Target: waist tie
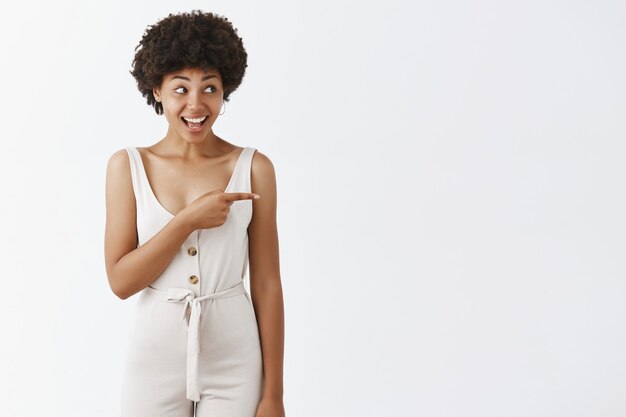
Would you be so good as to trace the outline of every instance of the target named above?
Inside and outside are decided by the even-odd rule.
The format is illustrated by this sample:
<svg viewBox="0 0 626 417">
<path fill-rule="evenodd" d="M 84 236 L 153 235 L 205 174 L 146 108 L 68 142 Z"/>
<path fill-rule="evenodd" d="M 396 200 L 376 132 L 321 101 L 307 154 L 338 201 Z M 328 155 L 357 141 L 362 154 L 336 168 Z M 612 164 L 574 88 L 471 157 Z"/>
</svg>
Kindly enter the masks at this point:
<svg viewBox="0 0 626 417">
<path fill-rule="evenodd" d="M 199 402 L 198 373 L 198 355 L 200 351 L 199 336 L 199 326 L 201 311 L 201 302 L 208 299 L 223 298 L 237 295 L 245 293 L 244 281 L 242 281 L 235 286 L 225 290 L 209 294 L 202 296 L 196 297 L 191 289 L 183 288 L 170 288 L 167 290 L 159 290 L 150 286 L 144 289 L 149 293 L 158 295 L 162 301 L 171 302 L 184 302 L 183 314 L 180 320 L 184 320 L 190 308 L 190 313 L 188 322 L 187 355 L 187 376 L 186 381 L 187 399 Z"/>
</svg>

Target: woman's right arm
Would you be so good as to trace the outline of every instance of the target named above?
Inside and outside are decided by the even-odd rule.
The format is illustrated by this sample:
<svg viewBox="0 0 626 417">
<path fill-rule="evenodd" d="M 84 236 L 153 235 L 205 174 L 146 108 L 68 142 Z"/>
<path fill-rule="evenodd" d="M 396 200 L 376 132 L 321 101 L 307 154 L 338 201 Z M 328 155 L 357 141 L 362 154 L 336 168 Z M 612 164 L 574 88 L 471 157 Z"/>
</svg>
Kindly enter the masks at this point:
<svg viewBox="0 0 626 417">
<path fill-rule="evenodd" d="M 129 156 L 124 148 L 115 152 L 110 158 L 107 165 L 106 182 L 106 220 L 104 250 L 106 270 L 110 288 L 121 299 L 125 299 L 140 291 L 156 280 L 176 254 L 181 246 L 194 229 L 181 212 L 147 242 L 139 247 L 136 224 L 136 206 L 131 177 Z"/>
</svg>

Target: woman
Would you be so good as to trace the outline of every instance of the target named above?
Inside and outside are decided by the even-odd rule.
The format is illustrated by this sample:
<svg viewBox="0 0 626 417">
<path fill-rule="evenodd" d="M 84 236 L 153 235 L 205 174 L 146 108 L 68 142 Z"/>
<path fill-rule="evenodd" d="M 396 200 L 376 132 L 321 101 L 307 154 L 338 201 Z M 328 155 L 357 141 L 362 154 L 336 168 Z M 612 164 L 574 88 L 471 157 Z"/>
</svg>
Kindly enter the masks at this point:
<svg viewBox="0 0 626 417">
<path fill-rule="evenodd" d="M 148 28 L 136 50 L 132 72 L 140 91 L 158 115 L 164 114 L 169 126 L 164 138 L 145 148 L 128 147 L 117 151 L 109 158 L 106 177 L 106 209 L 105 258 L 108 280 L 113 293 L 123 300 L 141 291 L 135 308 L 128 341 L 128 352 L 122 384 L 121 406 L 123 417 L 207 416 L 224 417 L 284 417 L 282 373 L 284 342 L 284 318 L 276 220 L 276 184 L 273 164 L 267 156 L 250 147 L 238 147 L 216 135 L 211 128 L 234 90 L 241 84 L 247 65 L 247 55 L 237 31 L 225 17 L 195 10 L 190 13 L 172 14 Z M 243 278 L 249 262 L 250 294 L 245 290 Z"/>
</svg>

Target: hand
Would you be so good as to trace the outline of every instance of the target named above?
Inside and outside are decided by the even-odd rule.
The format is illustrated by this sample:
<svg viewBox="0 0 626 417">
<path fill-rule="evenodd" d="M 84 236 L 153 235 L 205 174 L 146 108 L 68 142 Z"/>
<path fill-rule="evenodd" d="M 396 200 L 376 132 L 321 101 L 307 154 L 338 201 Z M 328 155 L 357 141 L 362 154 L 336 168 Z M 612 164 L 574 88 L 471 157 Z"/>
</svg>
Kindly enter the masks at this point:
<svg viewBox="0 0 626 417">
<path fill-rule="evenodd" d="M 281 398 L 267 397 L 263 397 L 258 406 L 256 412 L 256 417 L 285 417 L 285 411 L 283 402 Z"/>
<path fill-rule="evenodd" d="M 217 189 L 202 195 L 193 201 L 179 213 L 184 216 L 185 220 L 194 230 L 199 229 L 206 229 L 220 226 L 225 223 L 232 203 L 239 200 L 260 198 L 259 194 L 243 192 L 225 193 L 222 189 Z"/>
</svg>

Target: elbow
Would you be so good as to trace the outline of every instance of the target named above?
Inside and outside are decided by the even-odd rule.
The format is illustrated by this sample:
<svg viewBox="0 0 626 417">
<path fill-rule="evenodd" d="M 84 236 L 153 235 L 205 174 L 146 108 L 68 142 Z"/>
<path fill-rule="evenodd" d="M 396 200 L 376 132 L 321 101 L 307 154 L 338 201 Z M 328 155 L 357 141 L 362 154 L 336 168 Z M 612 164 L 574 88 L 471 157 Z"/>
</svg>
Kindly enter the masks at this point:
<svg viewBox="0 0 626 417">
<path fill-rule="evenodd" d="M 116 263 L 110 267 L 106 269 L 109 286 L 111 290 L 119 299 L 124 300 L 130 297 L 134 294 L 129 287 L 127 278 L 128 274 L 126 273 L 121 273 Z"/>
<path fill-rule="evenodd" d="M 109 285 L 112 291 L 119 299 L 124 300 L 125 300 L 131 296 L 132 294 L 129 293 L 127 289 L 117 283 L 117 281 L 113 277 L 109 277 Z"/>
<path fill-rule="evenodd" d="M 114 293 L 119 299 L 124 300 L 125 300 L 130 297 L 130 294 L 125 293 L 117 291 L 113 291 Z"/>
<path fill-rule="evenodd" d="M 114 294 L 120 299 L 122 300 L 126 300 L 130 295 L 126 292 L 119 288 L 115 287 L 112 286 L 111 289 Z"/>
</svg>

